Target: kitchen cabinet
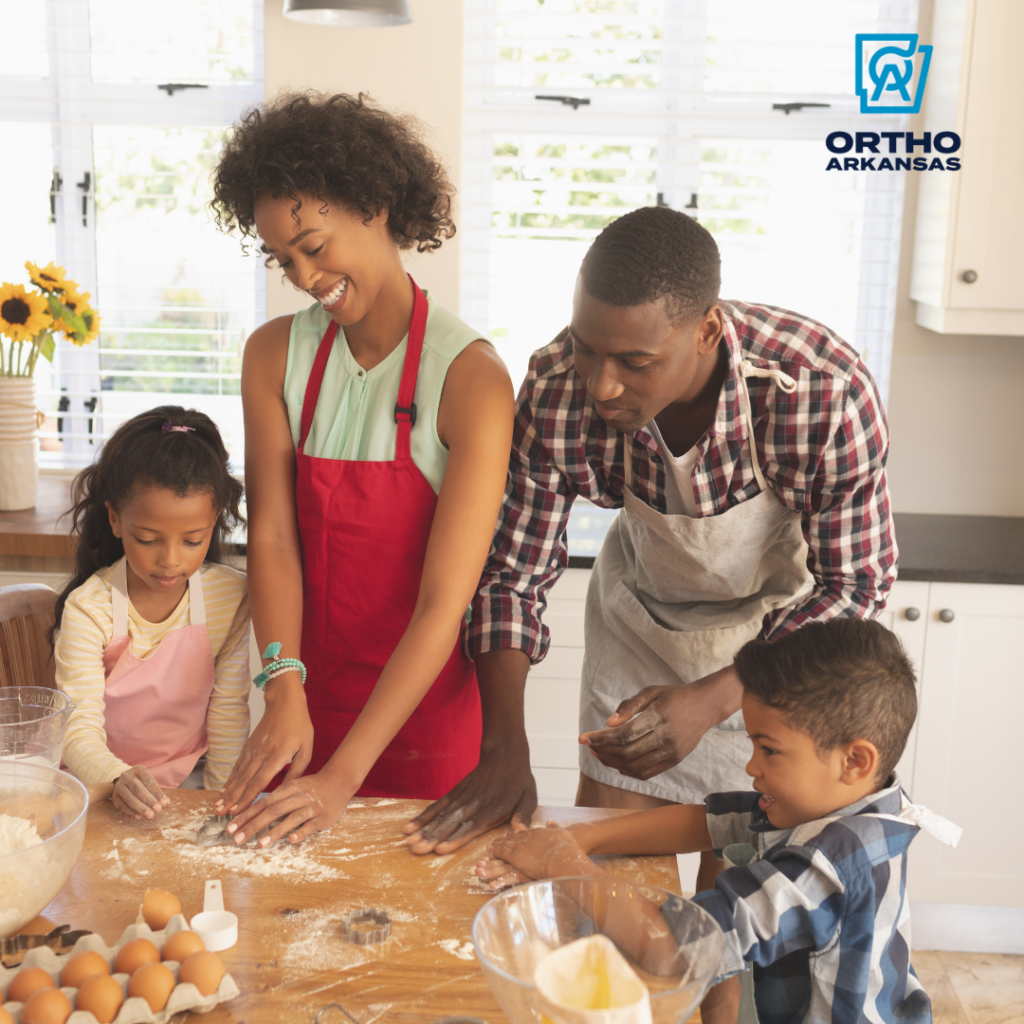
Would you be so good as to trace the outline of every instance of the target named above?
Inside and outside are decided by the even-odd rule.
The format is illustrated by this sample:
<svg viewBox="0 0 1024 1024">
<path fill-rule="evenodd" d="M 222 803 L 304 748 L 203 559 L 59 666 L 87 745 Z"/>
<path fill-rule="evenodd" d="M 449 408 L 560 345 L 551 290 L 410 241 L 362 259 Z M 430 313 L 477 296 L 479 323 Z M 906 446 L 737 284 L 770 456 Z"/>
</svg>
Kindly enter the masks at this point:
<svg viewBox="0 0 1024 1024">
<path fill-rule="evenodd" d="M 918 838 L 911 849 L 909 893 L 914 901 L 1024 908 L 1024 823 L 1017 802 L 1023 777 L 1020 724 L 1024 721 L 1024 671 L 1020 655 L 1020 639 L 1024 634 L 1024 587 L 954 583 L 930 583 L 923 680 L 914 775 L 914 799 L 962 827 L 964 835 L 954 851 L 925 835 Z"/>
<path fill-rule="evenodd" d="M 1024 231 L 1024 198 L 1021 191 L 1020 170 L 1024 160 L 1024 63 L 1019 58 L 1020 39 L 1024 36 L 1024 5 L 1018 0 L 935 0 L 932 36 L 934 52 L 926 88 L 924 130 L 932 135 L 953 130 L 962 138 L 961 170 L 920 172 L 911 289 L 918 324 L 940 333 L 1008 335 L 1024 335 L 1024 252 L 1019 241 Z"/>
</svg>

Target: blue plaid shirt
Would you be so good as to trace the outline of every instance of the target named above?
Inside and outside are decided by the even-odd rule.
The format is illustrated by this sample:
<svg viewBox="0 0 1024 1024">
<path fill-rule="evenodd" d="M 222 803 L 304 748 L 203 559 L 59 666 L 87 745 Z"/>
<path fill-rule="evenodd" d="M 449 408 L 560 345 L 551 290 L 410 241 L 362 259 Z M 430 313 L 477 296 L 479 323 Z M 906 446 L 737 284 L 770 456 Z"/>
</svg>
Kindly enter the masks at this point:
<svg viewBox="0 0 1024 1024">
<path fill-rule="evenodd" d="M 910 817 L 899 819 L 905 808 L 913 808 L 893 775 L 885 789 L 820 819 L 786 830 L 775 830 L 757 804 L 757 792 L 718 793 L 706 797 L 707 822 L 717 857 L 731 843 L 753 844 L 758 858 L 746 865 L 727 869 L 718 876 L 713 890 L 696 894 L 695 901 L 715 918 L 726 934 L 722 977 L 744 969 L 746 961 L 753 965 L 755 998 L 760 1024 L 932 1024 L 931 1004 L 910 964 L 910 917 L 905 885 L 908 847 L 920 828 Z"/>
</svg>

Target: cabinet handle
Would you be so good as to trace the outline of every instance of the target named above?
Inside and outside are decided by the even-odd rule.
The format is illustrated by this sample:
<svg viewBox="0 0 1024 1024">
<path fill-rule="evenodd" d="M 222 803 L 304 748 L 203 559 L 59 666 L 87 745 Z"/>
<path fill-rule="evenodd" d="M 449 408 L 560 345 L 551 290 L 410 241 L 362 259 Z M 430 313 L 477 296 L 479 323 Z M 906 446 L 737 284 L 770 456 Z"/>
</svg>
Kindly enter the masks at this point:
<svg viewBox="0 0 1024 1024">
<path fill-rule="evenodd" d="M 915 607 L 909 607 L 905 609 L 904 614 L 905 619 L 912 622 L 917 621 L 920 617 L 920 610 Z"/>
<path fill-rule="evenodd" d="M 954 611 L 950 609 L 941 609 L 938 616 L 941 621 L 945 623 L 949 623 L 953 621 L 955 617 Z"/>
<path fill-rule="evenodd" d="M 975 283 L 978 279 L 978 274 L 975 270 L 969 269 L 962 272 L 961 278 L 964 283 L 971 284 Z"/>
</svg>

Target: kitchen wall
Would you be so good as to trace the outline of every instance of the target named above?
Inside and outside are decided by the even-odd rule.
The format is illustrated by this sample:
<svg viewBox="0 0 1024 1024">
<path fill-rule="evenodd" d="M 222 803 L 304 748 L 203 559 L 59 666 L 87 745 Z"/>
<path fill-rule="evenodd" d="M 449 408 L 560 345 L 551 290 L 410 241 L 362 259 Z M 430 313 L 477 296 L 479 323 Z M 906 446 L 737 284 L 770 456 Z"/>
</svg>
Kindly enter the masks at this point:
<svg viewBox="0 0 1024 1024">
<path fill-rule="evenodd" d="M 265 65 L 267 97 L 272 97 L 286 89 L 314 89 L 332 92 L 366 92 L 391 111 L 414 115 L 429 127 L 428 141 L 450 167 L 457 188 L 460 180 L 462 117 L 462 0 L 413 0 L 414 21 L 410 25 L 379 28 L 330 28 L 303 24 L 282 17 L 283 0 L 265 0 Z M 458 310 L 459 268 L 458 235 L 433 254 L 408 253 L 407 264 L 418 283 L 451 309 Z M 294 312 L 309 304 L 308 298 L 288 284 L 279 270 L 271 270 L 267 278 L 267 317 Z"/>
<path fill-rule="evenodd" d="M 1024 338 L 940 335 L 916 326 L 909 289 L 917 178 L 908 174 L 901 261 L 888 412 L 891 430 L 890 483 L 896 512 L 1024 516 Z M 266 72 L 268 97 L 287 87 L 356 92 L 363 89 L 392 109 L 414 114 L 431 127 L 431 143 L 446 157 L 458 185 L 461 158 L 462 0 L 413 0 L 414 23 L 406 27 L 367 29 L 327 29 L 287 21 L 281 14 L 282 0 L 266 0 Z M 410 271 L 449 308 L 459 310 L 459 236 L 435 254 L 409 256 Z M 306 298 L 281 281 L 279 270 L 268 273 L 268 315 L 280 315 L 303 307 Z M 921 0 L 921 36 L 928 39 L 932 0 Z"/>
</svg>

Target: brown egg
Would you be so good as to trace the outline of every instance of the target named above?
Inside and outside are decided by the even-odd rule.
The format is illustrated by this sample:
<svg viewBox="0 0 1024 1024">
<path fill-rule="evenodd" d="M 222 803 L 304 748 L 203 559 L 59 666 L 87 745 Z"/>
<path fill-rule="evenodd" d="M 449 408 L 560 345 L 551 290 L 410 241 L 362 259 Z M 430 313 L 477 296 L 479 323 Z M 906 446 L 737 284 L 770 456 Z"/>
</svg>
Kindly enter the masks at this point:
<svg viewBox="0 0 1024 1024">
<path fill-rule="evenodd" d="M 161 951 L 162 960 L 184 962 L 191 954 L 205 950 L 205 945 L 199 935 L 192 931 L 182 930 L 171 936 L 165 943 Z"/>
<path fill-rule="evenodd" d="M 61 973 L 61 986 L 78 988 L 87 980 L 97 975 L 109 975 L 110 971 L 106 960 L 96 952 L 89 951 L 73 955 L 64 966 Z"/>
<path fill-rule="evenodd" d="M 179 974 L 179 983 L 193 983 L 204 997 L 216 991 L 225 973 L 225 968 L 220 958 L 213 952 L 202 951 L 194 953 L 183 962 Z"/>
<path fill-rule="evenodd" d="M 39 989 L 32 994 L 22 1007 L 21 1014 L 21 1024 L 65 1024 L 73 1009 L 67 997 L 58 988 Z"/>
<path fill-rule="evenodd" d="M 21 969 L 11 982 L 6 993 L 6 1001 L 25 1002 L 31 994 L 40 989 L 55 987 L 54 981 L 46 971 L 37 967 Z"/>
<path fill-rule="evenodd" d="M 146 1000 L 155 1014 L 163 1010 L 175 985 L 175 979 L 169 968 L 160 963 L 147 963 L 140 967 L 130 978 L 128 990 L 130 997 L 140 997 Z"/>
<path fill-rule="evenodd" d="M 131 941 L 122 946 L 118 952 L 115 961 L 115 972 L 133 975 L 141 966 L 151 963 L 158 963 L 160 959 L 159 952 L 154 944 L 146 939 L 140 938 Z"/>
<path fill-rule="evenodd" d="M 91 1012 L 100 1024 L 109 1024 L 115 1019 L 123 1002 L 123 994 L 120 986 L 110 975 L 100 975 L 88 979 L 79 988 L 76 998 L 76 1010 Z"/>
<path fill-rule="evenodd" d="M 10 1013 L 0 1006 L 0 1024 L 14 1024 L 13 1018 Z"/>
<path fill-rule="evenodd" d="M 148 926 L 152 929 L 157 931 L 163 929 L 174 915 L 182 913 L 182 905 L 176 896 L 163 890 L 153 889 L 146 892 L 141 909 L 142 916 Z"/>
</svg>

